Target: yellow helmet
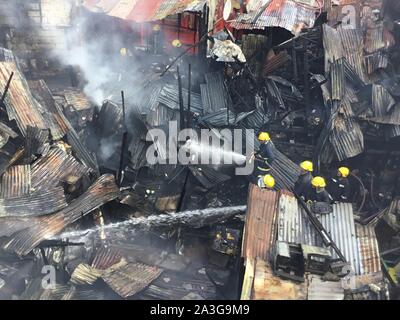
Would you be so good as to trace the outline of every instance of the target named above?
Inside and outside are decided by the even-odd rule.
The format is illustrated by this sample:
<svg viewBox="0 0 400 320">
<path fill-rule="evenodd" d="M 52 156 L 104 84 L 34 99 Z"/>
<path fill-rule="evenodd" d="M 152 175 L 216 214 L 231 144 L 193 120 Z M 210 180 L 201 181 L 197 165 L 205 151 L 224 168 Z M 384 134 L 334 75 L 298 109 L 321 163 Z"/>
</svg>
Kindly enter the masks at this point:
<svg viewBox="0 0 400 320">
<path fill-rule="evenodd" d="M 181 41 L 178 39 L 176 39 L 172 41 L 172 45 L 173 47 L 180 48 L 182 45 Z"/>
<path fill-rule="evenodd" d="M 125 48 L 121 48 L 120 51 L 120 55 L 122 56 L 126 56 L 127 54 L 127 49 Z"/>
<path fill-rule="evenodd" d="M 157 24 L 153 26 L 152 29 L 154 32 L 157 32 L 161 30 L 161 26 Z"/>
<path fill-rule="evenodd" d="M 270 141 L 271 139 L 269 133 L 265 132 L 261 132 L 258 137 L 258 140 L 264 142 Z"/>
<path fill-rule="evenodd" d="M 341 175 L 341 176 L 345 178 L 349 176 L 350 172 L 350 169 L 346 167 L 340 167 L 338 170 L 338 171 Z"/>
<path fill-rule="evenodd" d="M 316 187 L 315 188 L 319 187 L 320 188 L 325 188 L 326 186 L 326 182 L 324 178 L 319 176 L 312 178 L 312 186 Z"/>
<path fill-rule="evenodd" d="M 264 183 L 266 186 L 267 187 L 271 189 L 275 187 L 275 179 L 269 174 L 267 175 L 265 175 L 263 179 Z"/>
<path fill-rule="evenodd" d="M 300 165 L 300 167 L 304 170 L 309 172 L 313 172 L 313 163 L 310 161 L 303 161 Z"/>
</svg>

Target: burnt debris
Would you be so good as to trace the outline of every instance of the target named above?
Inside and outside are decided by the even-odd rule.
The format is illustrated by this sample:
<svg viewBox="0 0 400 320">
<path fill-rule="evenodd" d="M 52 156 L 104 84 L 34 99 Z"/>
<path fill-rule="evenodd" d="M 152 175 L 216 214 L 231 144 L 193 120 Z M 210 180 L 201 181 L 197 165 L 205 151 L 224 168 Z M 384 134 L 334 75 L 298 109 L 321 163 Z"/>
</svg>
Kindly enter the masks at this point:
<svg viewBox="0 0 400 320">
<path fill-rule="evenodd" d="M 219 299 L 272 299 L 383 300 L 399 298 L 400 260 L 400 155 L 399 148 L 400 126 L 400 8 L 395 0 L 312 0 L 178 1 L 172 0 L 138 1 L 125 11 L 118 1 L 74 3 L 70 1 L 6 1 L 0 0 L 0 281 L 0 299 L 54 300 L 93 299 L 181 299 L 196 300 Z M 293 190 L 307 171 L 312 172 L 309 190 L 299 195 Z M 44 287 L 41 271 L 45 267 L 55 273 L 54 282 Z M 314 201 L 309 192 L 321 192 L 333 199 L 329 203 Z M 254 164 L 253 173 L 237 174 L 247 164 Z M 306 160 L 314 167 L 308 171 L 300 164 Z"/>
</svg>

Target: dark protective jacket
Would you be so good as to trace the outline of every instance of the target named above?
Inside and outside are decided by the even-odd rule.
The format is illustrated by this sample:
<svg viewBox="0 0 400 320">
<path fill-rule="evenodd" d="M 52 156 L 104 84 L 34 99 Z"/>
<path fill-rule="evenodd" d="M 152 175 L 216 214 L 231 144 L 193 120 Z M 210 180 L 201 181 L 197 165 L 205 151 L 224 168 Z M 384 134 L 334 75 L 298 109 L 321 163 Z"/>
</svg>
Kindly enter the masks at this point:
<svg viewBox="0 0 400 320">
<path fill-rule="evenodd" d="M 330 179 L 329 184 L 327 189 L 328 191 L 332 196 L 335 201 L 340 202 L 348 202 L 350 197 L 350 184 L 348 178 L 344 178 L 342 177 L 340 178 L 336 177 Z"/>
<path fill-rule="evenodd" d="M 311 172 L 307 172 L 304 174 L 300 175 L 300 176 L 294 187 L 294 192 L 305 200 L 309 200 L 312 192 L 312 187 L 311 182 L 313 177 L 312 176 Z"/>
<path fill-rule="evenodd" d="M 271 169 L 270 166 L 273 162 L 275 160 L 274 147 L 273 143 L 270 140 L 269 142 L 261 144 L 259 149 L 255 154 L 255 166 L 253 174 L 256 177 L 265 176 L 263 175 L 269 174 Z"/>
<path fill-rule="evenodd" d="M 275 159 L 276 158 L 275 153 L 275 148 L 272 142 L 270 141 L 261 144 L 259 150 L 256 154 L 256 158 L 257 157 L 264 160 L 268 162 L 268 163 L 270 166 Z"/>
<path fill-rule="evenodd" d="M 324 189 L 317 191 L 315 188 L 312 194 L 310 200 L 317 202 L 322 202 L 330 204 L 333 204 L 334 201 L 331 195 Z"/>
</svg>

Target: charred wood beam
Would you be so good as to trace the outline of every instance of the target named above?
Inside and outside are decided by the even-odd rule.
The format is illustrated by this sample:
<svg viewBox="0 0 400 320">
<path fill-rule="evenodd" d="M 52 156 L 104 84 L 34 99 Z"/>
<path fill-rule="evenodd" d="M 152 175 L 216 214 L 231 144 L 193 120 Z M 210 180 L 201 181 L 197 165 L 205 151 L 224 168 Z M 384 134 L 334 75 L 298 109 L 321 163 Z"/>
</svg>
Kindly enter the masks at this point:
<svg viewBox="0 0 400 320">
<path fill-rule="evenodd" d="M 14 75 L 14 72 L 11 72 L 10 76 L 8 80 L 5 88 L 1 98 L 0 102 L 3 107 L 4 103 L 4 102 L 10 86 L 12 79 Z"/>
</svg>

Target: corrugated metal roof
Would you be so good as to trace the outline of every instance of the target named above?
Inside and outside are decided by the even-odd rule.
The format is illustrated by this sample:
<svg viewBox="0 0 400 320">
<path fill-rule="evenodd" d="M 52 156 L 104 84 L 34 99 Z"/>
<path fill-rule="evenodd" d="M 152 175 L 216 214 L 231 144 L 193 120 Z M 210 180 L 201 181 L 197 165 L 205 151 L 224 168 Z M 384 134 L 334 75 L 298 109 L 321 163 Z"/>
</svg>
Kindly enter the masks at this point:
<svg viewBox="0 0 400 320">
<path fill-rule="evenodd" d="M 202 124 L 206 126 L 219 127 L 221 127 L 229 125 L 233 126 L 244 120 L 249 116 L 254 113 L 254 111 L 238 113 L 237 114 L 227 109 L 222 109 L 216 112 L 202 117 L 198 120 L 199 124 Z"/>
<path fill-rule="evenodd" d="M 296 198 L 290 192 L 282 192 L 282 193 L 279 199 L 278 210 L 279 212 L 277 220 L 277 226 L 278 241 L 318 246 L 323 246 L 322 238 L 315 232 L 313 225 L 309 222 L 308 218 L 301 209 Z"/>
<path fill-rule="evenodd" d="M 89 173 L 89 168 L 79 163 L 73 156 L 68 154 L 60 148 L 52 148 L 47 155 L 42 157 L 37 161 L 32 164 L 32 187 L 37 190 L 54 187 L 60 185 L 61 182 L 65 182 L 72 177 L 76 180 Z"/>
<path fill-rule="evenodd" d="M 384 26 L 383 20 L 378 22 L 374 22 L 373 24 L 369 23 L 365 33 L 364 40 L 364 49 L 366 53 L 373 53 L 380 50 L 387 49 L 392 45 L 392 39 L 388 37 L 387 31 Z"/>
<path fill-rule="evenodd" d="M 379 123 L 398 125 L 400 125 L 400 104 L 395 102 L 396 101 L 391 95 L 383 86 L 374 84 L 372 87 L 372 106 L 374 114 L 373 118 L 369 120 Z"/>
<path fill-rule="evenodd" d="M 342 100 L 345 94 L 346 79 L 345 78 L 345 70 L 344 59 L 342 58 L 335 61 L 330 64 L 331 87 L 331 99 L 334 100 Z"/>
<path fill-rule="evenodd" d="M 42 115 L 44 118 L 48 128 L 50 129 L 53 139 L 57 140 L 63 138 L 69 130 L 68 124 L 68 120 L 60 114 L 60 110 L 59 110 L 50 90 L 47 85 L 42 79 L 37 81 L 28 81 L 29 86 L 34 97 L 39 102 L 42 109 L 43 110 Z"/>
<path fill-rule="evenodd" d="M 257 186 L 250 184 L 248 199 L 248 206 L 247 210 L 242 255 L 246 258 L 260 258 L 264 260 L 268 259 L 269 250 L 275 239 L 275 228 L 277 208 L 278 192 L 262 189 Z"/>
<path fill-rule="evenodd" d="M 102 176 L 83 194 L 78 198 L 69 204 L 69 206 L 60 211 L 55 214 L 46 217 L 34 218 L 28 220 L 30 223 L 27 229 L 26 220 L 3 220 L 16 231 L 26 228 L 16 234 L 3 245 L 4 249 L 16 252 L 20 256 L 28 254 L 33 249 L 42 241 L 53 237 L 63 230 L 67 226 L 78 220 L 87 214 L 98 208 L 106 203 L 116 199 L 120 194 L 119 189 L 116 184 L 114 176 L 108 174 Z"/>
<path fill-rule="evenodd" d="M 121 251 L 115 248 L 109 248 L 103 247 L 98 250 L 97 249 L 96 255 L 92 263 L 92 267 L 101 270 L 105 270 L 112 266 L 121 261 L 122 257 Z"/>
<path fill-rule="evenodd" d="M 18 127 L 25 136 L 27 126 L 37 127 L 41 129 L 46 129 L 47 127 L 44 119 L 38 108 L 38 103 L 32 96 L 27 83 L 24 77 L 14 62 L 0 62 L 0 86 L 4 89 L 13 71 L 14 73 L 5 102 L 8 115 L 10 120 L 16 120 Z"/>
<path fill-rule="evenodd" d="M 65 116 L 59 105 L 55 101 L 49 89 L 43 79 L 38 81 L 31 81 L 30 84 L 37 97 L 42 103 L 43 112 L 47 125 L 50 129 L 53 137 L 56 140 L 63 138 L 67 132 L 67 140 L 75 153 L 80 160 L 97 174 L 98 172 L 98 166 L 95 157 L 90 153 L 82 142 L 79 136 L 69 121 Z"/>
<path fill-rule="evenodd" d="M 333 129 L 329 138 L 337 157 L 341 161 L 350 158 L 354 157 L 360 154 L 364 151 L 364 137 L 361 128 L 359 124 L 352 116 L 352 110 L 350 105 L 345 100 L 340 107 L 341 111 L 336 117 L 333 122 Z"/>
<path fill-rule="evenodd" d="M 339 26 L 335 29 L 325 24 L 323 26 L 323 35 L 325 54 L 329 63 L 332 63 L 336 60 L 344 57 L 346 61 L 354 70 L 361 80 L 366 84 L 369 80 L 365 70 L 362 32 L 358 29 L 342 28 L 344 27 Z M 326 65 L 327 71 L 329 71 L 329 64 Z"/>
<path fill-rule="evenodd" d="M 176 85 L 166 84 L 162 89 L 158 97 L 158 102 L 164 105 L 173 110 L 180 110 L 179 99 L 179 87 Z M 203 107 L 200 94 L 191 91 L 191 105 L 190 107 L 192 112 L 199 114 L 203 114 Z M 187 110 L 188 104 L 188 100 L 189 92 L 186 88 L 182 88 L 182 92 L 184 109 Z"/>
<path fill-rule="evenodd" d="M 13 166 L 7 169 L 2 178 L 1 187 L 1 198 L 5 199 L 6 198 L 18 197 L 20 196 L 29 194 L 31 190 L 31 170 L 30 165 L 20 165 L 16 166 Z"/>
<path fill-rule="evenodd" d="M 361 274 L 368 274 L 381 272 L 381 266 L 379 248 L 374 226 L 375 225 L 371 225 L 363 226 L 359 224 L 356 224 L 356 228 L 358 243 L 360 249 L 361 267 Z"/>
<path fill-rule="evenodd" d="M 387 53 L 379 52 L 371 54 L 365 56 L 365 63 L 366 71 L 370 74 L 374 73 L 375 72 L 380 69 L 384 69 L 388 67 L 389 63 L 389 57 Z"/>
<path fill-rule="evenodd" d="M 112 270 L 102 275 L 102 278 L 111 288 L 113 290 L 122 297 L 126 298 L 135 294 L 143 290 L 152 282 L 160 276 L 163 270 L 157 267 L 135 262 L 136 263 L 129 263 L 124 266 L 115 270 Z"/>
<path fill-rule="evenodd" d="M 231 105 L 231 101 L 225 81 L 224 76 L 222 72 L 214 72 L 212 73 L 207 73 L 205 76 L 206 83 L 200 85 L 202 102 L 204 109 L 204 114 L 210 114 L 215 113 L 223 109 L 227 109 Z"/>
<path fill-rule="evenodd" d="M 73 106 L 74 110 L 81 111 L 93 108 L 93 106 L 90 101 L 88 97 L 81 91 L 76 89 L 71 88 L 69 89 L 64 89 L 62 92 L 65 98 L 68 107 L 69 106 Z"/>
<path fill-rule="evenodd" d="M 46 153 L 50 147 L 49 142 L 49 130 L 44 130 L 34 127 L 28 126 L 24 143 L 24 155 L 25 159 L 29 162 L 33 160 L 36 155 Z"/>
<path fill-rule="evenodd" d="M 94 12 L 101 13 L 120 18 L 137 22 L 143 22 L 161 20 L 168 16 L 187 11 L 194 12 L 201 12 L 207 0 L 99 0 L 85 0 L 83 4 L 86 8 Z"/>
<path fill-rule="evenodd" d="M 263 29 L 266 27 L 282 27 L 297 35 L 304 29 L 313 27 L 316 19 L 316 14 L 319 8 L 299 4 L 294 0 L 249 0 L 247 3 L 247 14 L 240 14 L 231 24 L 232 27 L 238 29 Z"/>
<path fill-rule="evenodd" d="M 58 186 L 46 189 L 42 189 L 37 191 L 33 191 L 28 194 L 21 194 L 23 195 L 2 199 L 0 199 L 0 216 L 4 217 L 15 216 L 13 217 L 30 216 L 38 216 L 50 214 L 62 209 L 67 206 L 63 187 Z"/>
<path fill-rule="evenodd" d="M 307 300 L 344 300 L 344 290 L 342 286 L 341 281 L 336 282 L 328 281 L 321 281 L 321 277 L 314 275 L 310 275 L 308 278 L 309 283 L 308 287 L 307 296 Z"/>
<path fill-rule="evenodd" d="M 380 272 L 379 253 L 376 237 L 374 232 L 373 227 L 363 227 L 355 224 L 352 205 L 347 203 L 338 203 L 333 205 L 333 212 L 327 215 L 317 216 L 326 230 L 330 235 L 349 263 L 351 263 L 357 275 Z M 297 204 L 297 200 L 289 193 L 282 193 L 279 199 L 277 223 L 277 227 L 278 241 L 303 244 L 317 246 L 323 246 L 322 240 L 312 225 L 303 209 Z"/>
<path fill-rule="evenodd" d="M 78 285 L 92 285 L 102 274 L 102 272 L 84 263 L 80 263 L 75 269 L 72 274 L 70 279 L 71 283 Z"/>
</svg>

